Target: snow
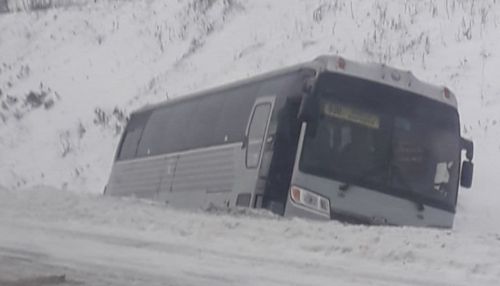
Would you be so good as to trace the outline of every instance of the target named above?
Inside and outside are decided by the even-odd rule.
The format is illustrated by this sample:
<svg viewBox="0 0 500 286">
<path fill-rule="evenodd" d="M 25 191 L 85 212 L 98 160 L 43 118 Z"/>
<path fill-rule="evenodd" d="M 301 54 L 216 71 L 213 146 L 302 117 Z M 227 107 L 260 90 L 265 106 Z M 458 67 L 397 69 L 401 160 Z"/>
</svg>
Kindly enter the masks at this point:
<svg viewBox="0 0 500 286">
<path fill-rule="evenodd" d="M 44 265 L 48 269 L 36 270 L 31 264 L 24 268 L 28 277 L 37 275 L 37 271 L 52 275 L 66 274 L 66 278 L 89 285 L 206 285 L 475 285 L 496 285 L 500 276 L 500 233 L 473 233 L 465 231 L 448 231 L 418 228 L 370 227 L 281 218 L 262 211 L 238 210 L 227 211 L 219 210 L 188 212 L 170 209 L 159 204 L 131 199 L 120 199 L 48 189 L 39 187 L 24 192 L 0 190 L 0 258 L 0 277 L 16 277 L 18 269 L 3 268 L 6 264 L 15 265 L 24 259 L 35 265 Z M 83 275 L 86 271 L 93 275 Z"/>
<path fill-rule="evenodd" d="M 25 249 L 33 263 L 10 268 L 0 261 L 0 285 L 5 274 L 1 269 L 14 269 L 13 280 L 21 269 L 62 269 L 84 280 L 83 273 L 100 273 L 94 285 L 122 282 L 155 285 L 164 278 L 172 284 L 222 284 L 311 285 L 335 282 L 347 285 L 427 284 L 432 285 L 494 285 L 499 279 L 500 196 L 498 192 L 500 161 L 500 63 L 499 46 L 500 2 L 493 0 L 404 1 L 318 0 L 187 0 L 88 1 L 78 0 L 75 4 L 42 11 L 0 14 L 0 234 L 0 257 Z M 414 72 L 421 80 L 448 86 L 458 98 L 463 135 L 475 142 L 475 176 L 471 190 L 461 189 L 453 231 L 405 228 L 367 227 L 284 219 L 249 211 L 224 214 L 188 213 L 141 201 L 104 198 L 100 196 L 109 174 L 116 145 L 127 115 L 136 108 L 274 69 L 313 59 L 320 54 L 338 54 L 350 59 L 380 62 Z"/>
</svg>

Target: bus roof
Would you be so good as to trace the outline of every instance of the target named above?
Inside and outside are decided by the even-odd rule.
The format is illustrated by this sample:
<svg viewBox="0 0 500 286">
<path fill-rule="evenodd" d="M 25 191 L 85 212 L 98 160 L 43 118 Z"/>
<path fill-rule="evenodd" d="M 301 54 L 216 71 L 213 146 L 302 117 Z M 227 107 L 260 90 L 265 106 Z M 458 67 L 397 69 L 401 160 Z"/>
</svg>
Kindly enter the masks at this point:
<svg viewBox="0 0 500 286">
<path fill-rule="evenodd" d="M 454 94 L 446 86 L 439 86 L 424 82 L 415 77 L 411 71 L 402 70 L 379 63 L 363 63 L 347 60 L 338 56 L 320 56 L 313 61 L 320 65 L 319 69 L 334 73 L 344 74 L 350 76 L 360 78 L 390 86 L 400 89 L 406 90 L 443 103 L 451 106 L 457 108 L 457 102 Z"/>
<path fill-rule="evenodd" d="M 189 100 L 199 96 L 221 92 L 236 87 L 287 74 L 294 72 L 298 72 L 302 70 L 314 72 L 318 74 L 325 72 L 337 73 L 371 81 L 401 89 L 438 101 L 451 106 L 457 109 L 457 102 L 455 96 L 447 87 L 439 86 L 424 82 L 415 77 L 411 71 L 402 70 L 379 63 L 364 63 L 348 60 L 340 56 L 324 55 L 318 57 L 312 61 L 307 62 L 265 73 L 245 79 L 178 97 L 167 101 L 145 106 L 134 112 L 135 113 L 149 110 L 183 101 Z"/>
</svg>

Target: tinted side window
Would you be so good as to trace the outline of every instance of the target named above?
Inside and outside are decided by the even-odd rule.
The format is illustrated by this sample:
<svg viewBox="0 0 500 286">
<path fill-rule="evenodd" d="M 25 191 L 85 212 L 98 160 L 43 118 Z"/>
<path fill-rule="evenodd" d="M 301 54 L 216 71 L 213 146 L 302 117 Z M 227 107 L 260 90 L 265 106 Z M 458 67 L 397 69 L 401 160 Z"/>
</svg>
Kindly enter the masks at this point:
<svg viewBox="0 0 500 286">
<path fill-rule="evenodd" d="M 193 121 L 196 110 L 196 102 L 192 101 L 176 104 L 170 107 L 171 113 L 169 120 L 167 124 L 167 133 L 164 139 L 165 142 L 164 151 L 163 153 L 167 153 L 178 152 L 184 150 L 189 149 L 190 136 L 193 134 L 190 128 L 192 126 L 191 121 Z"/>
<path fill-rule="evenodd" d="M 141 140 L 138 148 L 137 155 L 140 157 L 160 154 L 163 150 L 165 145 L 163 141 L 167 134 L 167 130 L 166 126 L 170 119 L 170 109 L 166 108 L 155 110 L 148 121 L 146 126 L 143 132 Z"/>
<path fill-rule="evenodd" d="M 191 103 L 182 103 L 159 109 L 154 111 L 145 128 L 138 149 L 138 156 L 150 156 L 179 151 L 187 146 L 186 136 L 187 130 L 192 113 L 193 115 L 194 105 Z"/>
<path fill-rule="evenodd" d="M 214 134 L 214 131 L 219 121 L 224 102 L 224 97 L 221 95 L 209 95 L 207 96 L 202 96 L 196 100 L 196 108 L 194 112 L 191 116 L 192 118 L 188 128 L 184 132 L 189 133 L 188 144 L 187 148 L 199 148 L 211 146 L 223 143 L 222 137 L 218 139 Z"/>
<path fill-rule="evenodd" d="M 125 130 L 124 136 L 117 159 L 118 160 L 132 159 L 135 158 L 137 149 L 140 139 L 142 133 L 148 119 L 151 113 L 143 113 L 141 114 L 133 114 L 130 119 Z"/>
<path fill-rule="evenodd" d="M 215 139 L 218 144 L 237 142 L 243 140 L 244 135 L 249 116 L 258 91 L 258 85 L 254 84 L 229 91 L 224 93 L 224 104 L 218 121 L 214 129 L 214 133 Z"/>
<path fill-rule="evenodd" d="M 154 110 L 145 127 L 137 151 L 137 156 L 150 156 L 186 150 L 242 141 L 243 139 L 248 119 L 254 102 L 257 97 L 258 85 L 254 84 L 217 94 L 203 96 L 159 109 Z"/>
</svg>

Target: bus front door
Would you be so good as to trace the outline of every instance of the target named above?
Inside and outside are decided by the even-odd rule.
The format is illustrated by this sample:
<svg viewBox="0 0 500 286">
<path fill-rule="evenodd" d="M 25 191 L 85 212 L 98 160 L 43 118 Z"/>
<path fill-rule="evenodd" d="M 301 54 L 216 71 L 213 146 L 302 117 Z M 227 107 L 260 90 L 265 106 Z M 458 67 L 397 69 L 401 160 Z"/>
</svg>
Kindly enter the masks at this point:
<svg viewBox="0 0 500 286">
<path fill-rule="evenodd" d="M 266 97 L 261 97 L 256 100 L 252 109 L 247 126 L 244 141 L 242 146 L 243 156 L 243 162 L 242 188 L 244 192 L 239 194 L 236 201 L 236 205 L 242 206 L 259 207 L 260 200 L 263 199 L 259 195 L 259 189 L 258 182 L 260 170 L 262 163 L 264 144 L 268 138 L 267 138 L 272 111 L 274 106 L 275 98 L 274 96 L 270 96 Z"/>
</svg>

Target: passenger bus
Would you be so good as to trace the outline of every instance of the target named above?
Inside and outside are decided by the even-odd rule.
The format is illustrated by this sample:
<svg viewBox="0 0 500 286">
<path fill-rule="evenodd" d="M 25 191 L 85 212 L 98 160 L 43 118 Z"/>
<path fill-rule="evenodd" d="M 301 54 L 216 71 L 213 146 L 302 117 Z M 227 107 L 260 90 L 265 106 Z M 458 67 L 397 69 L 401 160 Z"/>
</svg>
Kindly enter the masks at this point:
<svg viewBox="0 0 500 286">
<path fill-rule="evenodd" d="M 469 188 L 472 182 L 473 162 L 473 143 L 461 137 L 456 97 L 449 89 L 422 82 L 410 73 L 381 64 L 355 62 L 336 56 L 322 56 L 312 61 L 143 108 L 132 113 L 119 143 L 105 194 L 113 196 L 132 196 L 154 200 L 179 208 L 205 208 L 209 206 L 263 208 L 280 215 L 375 224 L 404 225 L 452 228 L 456 208 L 459 185 Z"/>
</svg>

